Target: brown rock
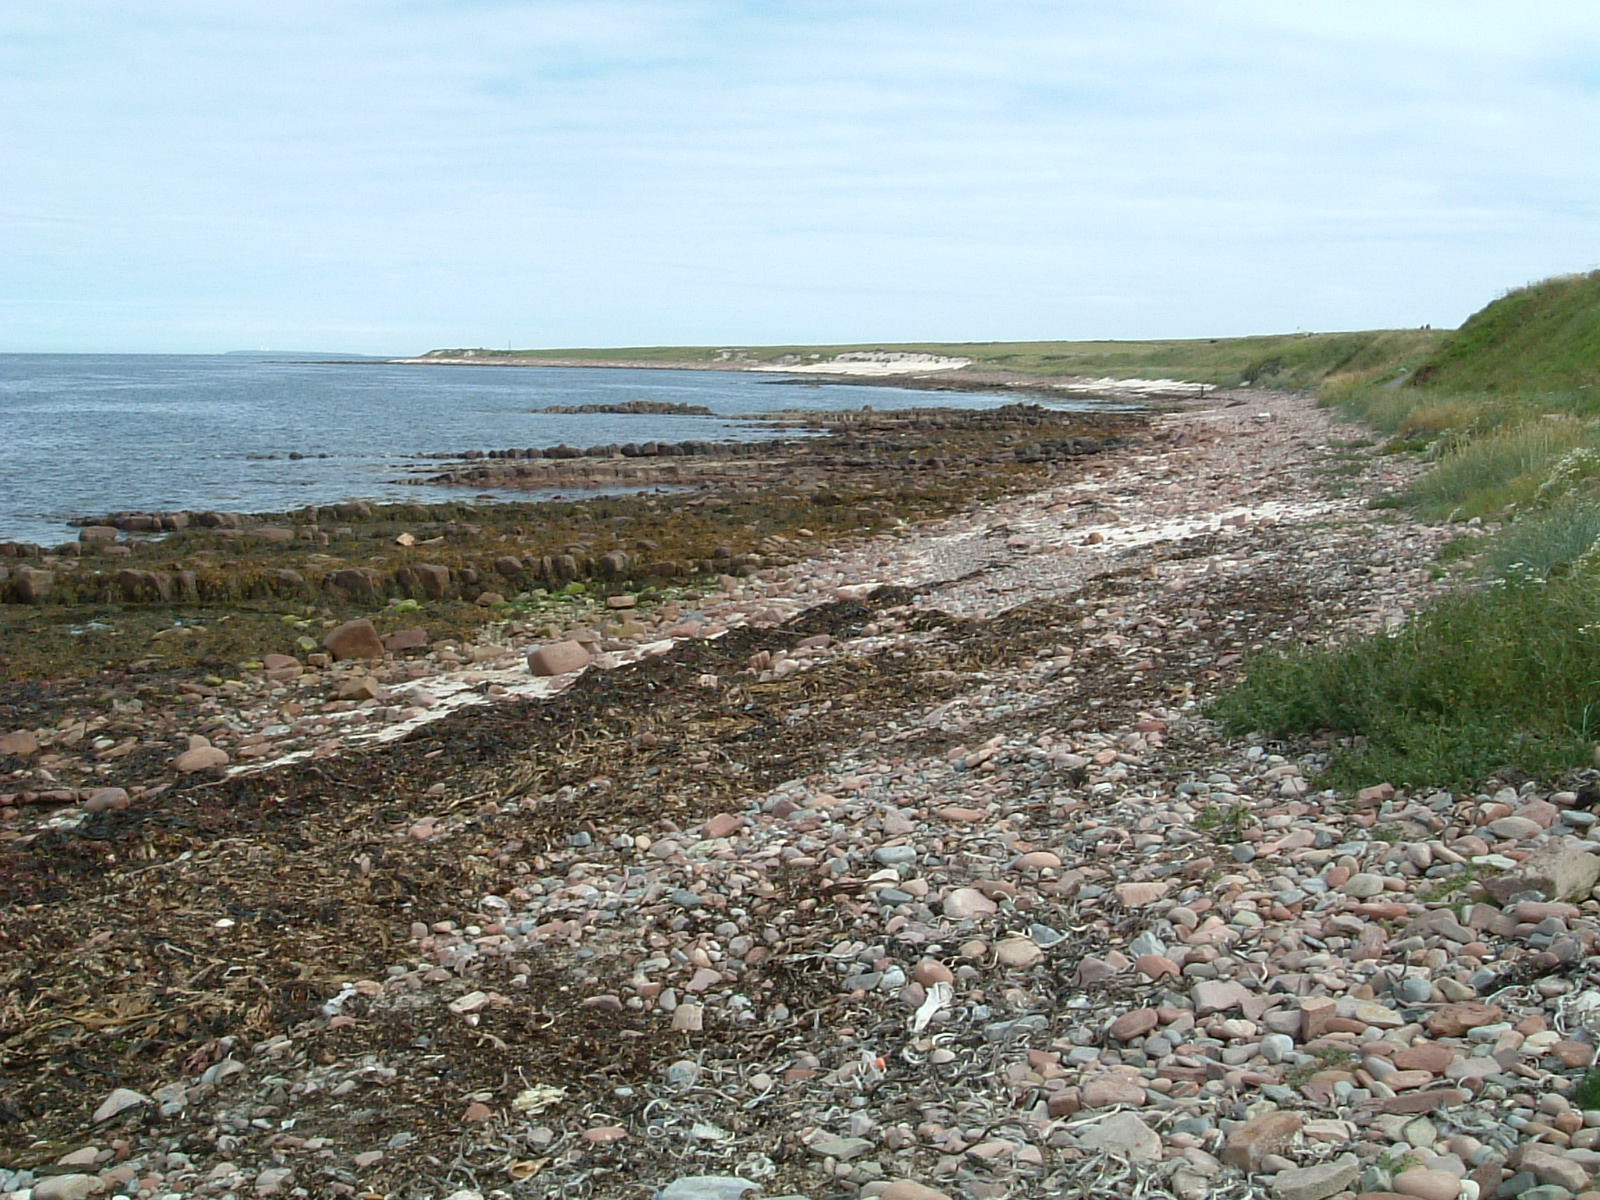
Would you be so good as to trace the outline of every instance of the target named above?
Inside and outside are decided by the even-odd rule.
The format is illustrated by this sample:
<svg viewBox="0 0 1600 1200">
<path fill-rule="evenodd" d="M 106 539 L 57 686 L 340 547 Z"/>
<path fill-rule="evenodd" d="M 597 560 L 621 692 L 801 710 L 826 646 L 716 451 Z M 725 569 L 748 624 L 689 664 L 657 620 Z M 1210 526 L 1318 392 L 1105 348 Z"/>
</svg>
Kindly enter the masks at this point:
<svg viewBox="0 0 1600 1200">
<path fill-rule="evenodd" d="M 1465 1103 L 1467 1096 L 1465 1092 L 1456 1088 L 1440 1088 L 1405 1093 L 1379 1100 L 1374 1107 L 1378 1112 L 1390 1114 L 1415 1114 L 1432 1111 L 1439 1108 L 1452 1107 Z"/>
<path fill-rule="evenodd" d="M 1283 1154 L 1292 1147 L 1303 1126 L 1303 1118 L 1298 1112 L 1277 1111 L 1266 1113 L 1242 1123 L 1229 1134 L 1221 1156 L 1224 1162 L 1251 1173 L 1259 1172 L 1263 1160 L 1266 1156 Z"/>
<path fill-rule="evenodd" d="M 1044 958 L 1044 952 L 1031 938 L 1024 936 L 1014 936 L 1001 939 L 995 949 L 997 965 L 1007 968 L 1027 968 L 1035 965 Z"/>
<path fill-rule="evenodd" d="M 955 888 L 944 899 L 942 908 L 945 916 L 954 920 L 967 920 L 995 914 L 998 910 L 998 905 L 975 888 Z"/>
<path fill-rule="evenodd" d="M 98 788 L 88 793 L 81 801 L 85 811 L 95 814 L 113 810 L 121 811 L 128 808 L 131 801 L 127 791 L 121 787 Z"/>
<path fill-rule="evenodd" d="M 1566 1067 L 1575 1069 L 1589 1066 L 1593 1060 L 1595 1047 L 1586 1043 L 1569 1040 L 1562 1040 L 1551 1046 L 1549 1053 L 1557 1058 Z"/>
<path fill-rule="evenodd" d="M 1142 1105 L 1145 1100 L 1145 1087 L 1140 1074 L 1135 1070 L 1110 1071 L 1085 1081 L 1081 1088 L 1082 1103 L 1088 1107 L 1104 1107 L 1117 1104 L 1127 1104 Z"/>
<path fill-rule="evenodd" d="M 114 543 L 117 539 L 118 531 L 114 526 L 91 525 L 83 527 L 79 530 L 78 539 L 81 543 L 98 545 Z"/>
<path fill-rule="evenodd" d="M 341 680 L 336 690 L 337 699 L 361 701 L 378 698 L 383 692 L 381 684 L 369 675 Z"/>
<path fill-rule="evenodd" d="M 264 655 L 262 659 L 263 668 L 268 672 L 277 671 L 287 671 L 291 670 L 297 673 L 302 669 L 302 664 L 296 657 L 282 654 L 273 653 Z"/>
<path fill-rule="evenodd" d="M 346 593 L 353 598 L 368 600 L 375 599 L 381 593 L 375 574 L 369 570 L 358 568 L 342 568 L 331 573 L 327 578 L 329 585 Z"/>
<path fill-rule="evenodd" d="M 1444 1005 L 1429 1014 L 1426 1023 L 1427 1029 L 1437 1037 L 1463 1037 L 1473 1028 L 1494 1023 L 1502 1018 L 1504 1013 L 1500 1007 L 1474 1001 L 1462 1001 Z"/>
<path fill-rule="evenodd" d="M 1120 1016 L 1112 1022 L 1109 1032 L 1112 1037 L 1122 1041 L 1128 1041 L 1146 1034 L 1153 1030 L 1160 1021 L 1155 1009 L 1146 1008 L 1131 1011 Z"/>
<path fill-rule="evenodd" d="M 214 746 L 197 746 L 185 751 L 174 760 L 174 768 L 181 773 L 192 773 L 227 765 L 231 759 L 226 752 Z"/>
<path fill-rule="evenodd" d="M 1397 1192 L 1414 1200 L 1456 1200 L 1460 1192 L 1460 1180 L 1454 1175 L 1446 1171 L 1427 1168 L 1415 1167 L 1400 1172 L 1394 1176 L 1394 1186 Z"/>
<path fill-rule="evenodd" d="M 1151 980 L 1155 980 L 1165 977 L 1178 978 L 1182 972 L 1179 966 L 1173 959 L 1162 955 L 1146 954 L 1138 957 L 1134 962 L 1137 970 Z"/>
<path fill-rule="evenodd" d="M 1396 1051 L 1393 1060 L 1394 1065 L 1401 1070 L 1420 1070 L 1427 1071 L 1434 1075 L 1440 1075 L 1460 1051 L 1438 1043 L 1426 1042 Z"/>
<path fill-rule="evenodd" d="M 411 568 L 417 586 L 423 593 L 426 598 L 435 600 L 445 598 L 449 593 L 451 585 L 451 573 L 448 567 L 437 564 L 418 564 Z"/>
<path fill-rule="evenodd" d="M 742 820 L 739 816 L 729 813 L 721 813 L 705 822 L 701 830 L 701 836 L 706 839 L 711 840 L 728 837 L 742 825 Z"/>
<path fill-rule="evenodd" d="M 1137 908 L 1151 904 L 1165 897 L 1170 888 L 1170 882 L 1129 882 L 1115 885 L 1114 891 L 1119 901 L 1126 907 Z"/>
<path fill-rule="evenodd" d="M 30 730 L 17 730 L 0 736 L 0 755 L 20 757 L 30 757 L 38 752 L 39 744 L 36 734 Z"/>
<path fill-rule="evenodd" d="M 19 603 L 36 604 L 42 602 L 53 590 L 56 578 L 53 572 L 23 566 L 17 568 L 13 582 L 13 595 Z"/>
<path fill-rule="evenodd" d="M 565 641 L 544 646 L 528 655 L 529 670 L 533 675 L 546 677 L 571 674 L 582 670 L 590 661 L 590 653 L 581 643 L 574 641 Z"/>
<path fill-rule="evenodd" d="M 388 634 L 381 639 L 384 649 L 392 654 L 426 647 L 430 641 L 427 633 L 422 627 L 412 627 Z"/>
<path fill-rule="evenodd" d="M 322 645 L 336 661 L 373 658 L 382 659 L 384 648 L 375 628 L 370 620 L 358 619 L 346 623 L 331 631 L 323 640 Z"/>
</svg>

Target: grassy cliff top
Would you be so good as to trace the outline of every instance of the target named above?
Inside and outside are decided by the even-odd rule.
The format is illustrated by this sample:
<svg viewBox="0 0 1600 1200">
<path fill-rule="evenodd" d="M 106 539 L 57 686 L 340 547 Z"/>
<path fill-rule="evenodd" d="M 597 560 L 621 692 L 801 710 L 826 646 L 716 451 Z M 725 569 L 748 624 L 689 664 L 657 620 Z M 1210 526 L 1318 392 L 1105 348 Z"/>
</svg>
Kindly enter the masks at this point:
<svg viewBox="0 0 1600 1200">
<path fill-rule="evenodd" d="M 1575 391 L 1600 387 L 1600 271 L 1550 278 L 1509 292 L 1479 311 L 1427 359 L 1414 381 L 1431 389 L 1492 392 Z"/>
<path fill-rule="evenodd" d="M 1438 350 L 1448 334 L 1431 330 L 1397 330 L 1172 340 L 946 343 L 894 343 L 841 345 L 626 347 L 498 351 L 487 349 L 430 351 L 428 358 L 470 358 L 482 362 L 629 363 L 718 367 L 791 366 L 830 360 L 841 354 L 877 351 L 928 354 L 969 359 L 968 373 L 1002 372 L 1043 377 L 1170 378 L 1225 386 L 1254 385 L 1299 388 L 1340 381 L 1365 382 L 1396 375 Z"/>
</svg>

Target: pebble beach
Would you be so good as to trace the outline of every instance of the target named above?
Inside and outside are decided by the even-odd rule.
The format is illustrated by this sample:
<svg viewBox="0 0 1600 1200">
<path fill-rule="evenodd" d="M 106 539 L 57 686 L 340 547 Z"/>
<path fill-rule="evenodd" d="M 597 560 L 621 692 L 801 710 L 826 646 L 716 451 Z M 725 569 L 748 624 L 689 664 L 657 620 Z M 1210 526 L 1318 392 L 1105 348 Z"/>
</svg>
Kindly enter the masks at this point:
<svg viewBox="0 0 1600 1200">
<path fill-rule="evenodd" d="M 189 685 L 163 702 L 0 731 L 0 1197 L 272 1197 L 999 1200 L 1022 1197 L 1594 1200 L 1600 1121 L 1580 1090 L 1600 1037 L 1600 841 L 1590 840 L 1597 792 L 1584 779 L 1488 783 L 1479 791 L 1326 788 L 1318 779 L 1330 746 L 1223 737 L 1203 708 L 1259 651 L 1388 630 L 1449 585 L 1434 564 L 1454 530 L 1371 504 L 1420 469 L 1409 458 L 1364 455 L 1360 474 L 1338 471 L 1340 446 L 1362 435 L 1300 394 L 1247 391 L 1194 398 L 1039 490 L 804 554 L 655 607 L 614 595 L 581 637 L 496 625 L 472 642 L 282 657 L 237 686 Z"/>
</svg>

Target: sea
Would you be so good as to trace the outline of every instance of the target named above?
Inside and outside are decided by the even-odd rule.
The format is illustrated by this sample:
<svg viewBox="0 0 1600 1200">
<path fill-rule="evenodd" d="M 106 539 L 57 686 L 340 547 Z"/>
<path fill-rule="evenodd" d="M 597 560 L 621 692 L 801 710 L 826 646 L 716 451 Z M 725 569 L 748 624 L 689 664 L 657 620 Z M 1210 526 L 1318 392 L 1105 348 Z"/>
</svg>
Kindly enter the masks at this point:
<svg viewBox="0 0 1600 1200">
<path fill-rule="evenodd" d="M 487 492 L 413 482 L 440 468 L 435 456 L 477 450 L 671 440 L 750 440 L 773 436 L 772 426 L 741 417 L 790 409 L 833 410 L 932 406 L 991 407 L 1019 400 L 1015 393 L 958 393 L 830 382 L 763 372 L 419 364 L 270 354 L 178 355 L 0 354 L 0 539 L 54 545 L 75 536 L 70 521 L 122 511 L 199 510 L 277 512 L 352 499 L 424 501 L 547 498 L 558 493 Z M 554 405 L 617 404 L 631 399 L 703 406 L 715 415 L 551 414 L 534 411 Z M 1098 407 L 1074 398 L 1054 407 Z"/>
</svg>

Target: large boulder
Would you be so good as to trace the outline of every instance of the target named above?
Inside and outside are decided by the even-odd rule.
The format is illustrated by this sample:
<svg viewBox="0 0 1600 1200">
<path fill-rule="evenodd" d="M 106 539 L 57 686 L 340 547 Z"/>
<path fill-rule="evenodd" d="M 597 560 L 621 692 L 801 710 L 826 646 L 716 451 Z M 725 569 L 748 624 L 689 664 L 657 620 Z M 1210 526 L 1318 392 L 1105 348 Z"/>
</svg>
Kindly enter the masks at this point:
<svg viewBox="0 0 1600 1200">
<path fill-rule="evenodd" d="M 381 659 L 384 655 L 384 646 L 371 620 L 358 619 L 347 622 L 333 630 L 323 639 L 322 646 L 337 661 L 374 658 Z"/>
</svg>

